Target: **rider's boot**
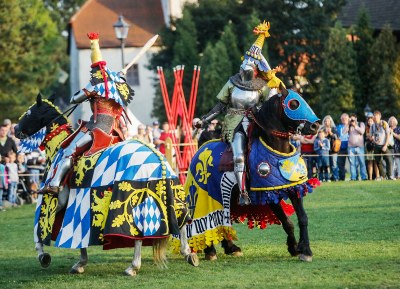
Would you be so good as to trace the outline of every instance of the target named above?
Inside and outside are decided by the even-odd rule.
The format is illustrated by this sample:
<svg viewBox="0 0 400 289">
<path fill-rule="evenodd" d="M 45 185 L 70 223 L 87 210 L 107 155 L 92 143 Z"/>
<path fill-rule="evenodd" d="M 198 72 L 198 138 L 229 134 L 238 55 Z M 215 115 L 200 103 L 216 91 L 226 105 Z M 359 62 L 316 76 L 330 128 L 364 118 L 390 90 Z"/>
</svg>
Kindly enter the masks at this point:
<svg viewBox="0 0 400 289">
<path fill-rule="evenodd" d="M 42 192 L 48 193 L 52 193 L 56 194 L 62 191 L 63 187 L 62 188 L 61 184 L 65 176 L 72 166 L 72 157 L 65 157 L 67 158 L 63 158 L 57 166 L 55 170 L 55 173 L 50 182 L 43 188 Z"/>
<path fill-rule="evenodd" d="M 241 132 L 237 132 L 234 136 L 233 141 L 231 144 L 233 154 L 234 164 L 234 173 L 240 190 L 239 205 L 246 205 L 250 204 L 250 199 L 248 193 L 246 189 L 245 168 L 245 149 L 246 139 L 245 135 Z"/>
<path fill-rule="evenodd" d="M 240 193 L 239 199 L 238 201 L 239 205 L 248 205 L 251 203 L 246 187 L 245 173 L 243 169 L 243 171 L 236 171 L 236 167 L 235 170 L 235 176 L 239 187 Z"/>
<path fill-rule="evenodd" d="M 60 162 L 55 169 L 54 175 L 52 177 L 49 183 L 43 188 L 42 192 L 47 193 L 59 193 L 63 189 L 61 185 L 63 181 L 65 176 L 72 166 L 72 158 L 75 157 L 84 151 L 91 142 L 92 138 L 90 132 L 86 132 L 80 131 L 71 142 L 64 150 L 64 154 Z"/>
</svg>

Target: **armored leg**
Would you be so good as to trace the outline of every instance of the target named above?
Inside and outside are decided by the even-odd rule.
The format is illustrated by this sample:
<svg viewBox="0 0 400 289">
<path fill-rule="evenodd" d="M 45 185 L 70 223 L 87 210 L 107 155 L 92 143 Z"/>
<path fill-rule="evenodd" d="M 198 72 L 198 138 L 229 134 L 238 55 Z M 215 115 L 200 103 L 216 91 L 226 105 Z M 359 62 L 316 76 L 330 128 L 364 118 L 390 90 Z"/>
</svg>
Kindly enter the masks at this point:
<svg viewBox="0 0 400 289">
<path fill-rule="evenodd" d="M 72 158 L 83 148 L 92 141 L 92 137 L 90 132 L 79 132 L 64 151 L 64 155 L 55 169 L 55 173 L 45 189 L 45 191 L 50 192 L 57 193 L 62 190 L 61 184 L 66 174 L 72 166 Z"/>
<path fill-rule="evenodd" d="M 248 196 L 248 193 L 246 189 L 245 174 L 245 154 L 246 136 L 241 132 L 236 132 L 234 136 L 233 141 L 231 144 L 233 154 L 234 166 L 234 172 L 241 194 L 239 200 L 239 205 L 246 205 L 250 204 L 250 200 Z"/>
</svg>

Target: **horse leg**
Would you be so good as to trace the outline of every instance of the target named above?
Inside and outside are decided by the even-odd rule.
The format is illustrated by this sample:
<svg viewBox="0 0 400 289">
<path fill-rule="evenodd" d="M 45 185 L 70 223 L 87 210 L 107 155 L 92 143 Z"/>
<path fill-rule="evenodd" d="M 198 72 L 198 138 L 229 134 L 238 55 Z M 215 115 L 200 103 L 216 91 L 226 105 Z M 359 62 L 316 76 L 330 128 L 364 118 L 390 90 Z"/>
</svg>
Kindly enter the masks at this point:
<svg viewBox="0 0 400 289">
<path fill-rule="evenodd" d="M 199 261 L 198 257 L 196 253 L 191 252 L 191 250 L 188 243 L 186 228 L 186 225 L 185 225 L 181 228 L 180 233 L 180 251 L 183 256 L 184 256 L 186 261 L 190 264 L 196 267 L 199 265 Z"/>
<path fill-rule="evenodd" d="M 292 221 L 290 219 L 285 213 L 280 203 L 276 204 L 269 204 L 269 206 L 273 212 L 282 224 L 282 226 L 287 235 L 287 241 L 288 251 L 291 255 L 292 256 L 296 256 L 298 255 L 297 248 L 297 244 L 298 246 L 294 233 L 294 225 Z"/>
<path fill-rule="evenodd" d="M 44 252 L 43 248 L 43 244 L 39 242 L 38 241 L 35 245 L 35 248 L 38 254 L 38 259 L 43 269 L 44 268 L 48 268 L 51 263 L 51 257 L 49 253 Z"/>
<path fill-rule="evenodd" d="M 299 254 L 299 259 L 303 261 L 310 262 L 312 261 L 312 253 L 309 242 L 308 231 L 308 217 L 305 211 L 303 206 L 303 202 L 302 198 L 298 198 L 296 193 L 294 193 L 289 195 L 289 197 L 295 210 L 298 220 L 299 227 L 300 231 L 300 235 L 299 242 L 297 248 Z"/>
<path fill-rule="evenodd" d="M 124 273 L 129 276 L 136 276 L 141 267 L 141 254 L 142 244 L 142 240 L 135 240 L 134 252 L 134 256 L 131 265 L 126 269 L 125 269 Z"/>
<path fill-rule="evenodd" d="M 80 259 L 77 263 L 73 265 L 70 271 L 71 274 L 80 274 L 84 273 L 84 268 L 87 264 L 88 261 L 87 250 L 86 248 L 81 248 L 80 251 L 81 254 Z"/>
<path fill-rule="evenodd" d="M 244 255 L 243 254 L 240 247 L 236 246 L 233 242 L 232 240 L 228 240 L 224 239 L 221 241 L 221 245 L 224 249 L 225 254 L 227 255 L 231 255 L 236 257 L 240 257 Z"/>
</svg>

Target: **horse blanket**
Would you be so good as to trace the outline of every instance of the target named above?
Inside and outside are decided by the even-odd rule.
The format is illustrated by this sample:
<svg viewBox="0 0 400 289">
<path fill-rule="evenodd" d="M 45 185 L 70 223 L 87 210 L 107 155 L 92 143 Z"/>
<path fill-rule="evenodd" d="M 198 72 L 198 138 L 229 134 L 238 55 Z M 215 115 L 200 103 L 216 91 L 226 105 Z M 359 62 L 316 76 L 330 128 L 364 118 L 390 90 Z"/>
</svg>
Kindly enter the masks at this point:
<svg viewBox="0 0 400 289">
<path fill-rule="evenodd" d="M 184 187 L 187 194 L 186 200 L 193 220 L 187 227 L 187 233 L 189 240 L 189 244 L 195 251 L 202 250 L 206 247 L 218 243 L 223 239 L 237 240 L 236 231 L 232 226 L 232 222 L 244 222 L 247 218 L 247 223 L 250 228 L 257 227 L 262 228 L 266 228 L 268 224 L 280 224 L 280 222 L 266 203 L 246 206 L 238 206 L 236 200 L 231 201 L 231 194 L 234 187 L 238 190 L 236 179 L 233 172 L 221 172 L 218 167 L 223 153 L 229 145 L 224 142 L 218 141 L 210 141 L 203 145 L 198 151 L 193 158 L 190 166 L 187 179 Z M 282 205 L 287 215 L 292 215 L 294 211 L 292 206 L 282 202 Z M 249 163 L 250 168 L 253 163 Z"/>
<path fill-rule="evenodd" d="M 55 246 L 66 248 L 85 248 L 91 245 L 103 245 L 103 249 L 109 249 L 134 246 L 134 239 L 142 239 L 144 245 L 151 245 L 152 238 L 165 238 L 172 234 L 179 234 L 179 229 L 188 222 L 190 218 L 185 203 L 185 193 L 176 175 L 162 154 L 137 140 L 130 140 L 116 144 L 91 156 L 79 158 L 76 162 L 69 180 L 69 194 L 66 209 L 56 214 L 58 199 L 57 195 L 44 194 L 39 197 L 35 215 L 35 242 L 40 241 L 49 246 L 51 240 L 55 240 Z M 52 165 L 56 164 L 62 153 L 60 149 Z M 42 185 L 48 182 L 48 176 Z"/>
</svg>

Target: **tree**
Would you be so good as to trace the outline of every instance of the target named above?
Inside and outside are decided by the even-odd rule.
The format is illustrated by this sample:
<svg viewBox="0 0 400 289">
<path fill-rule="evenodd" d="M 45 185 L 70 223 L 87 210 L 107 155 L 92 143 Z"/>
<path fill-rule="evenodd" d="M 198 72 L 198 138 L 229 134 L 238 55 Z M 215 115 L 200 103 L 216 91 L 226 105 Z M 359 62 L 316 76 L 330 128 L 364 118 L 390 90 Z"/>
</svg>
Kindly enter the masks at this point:
<svg viewBox="0 0 400 289">
<path fill-rule="evenodd" d="M 354 96 L 355 88 L 354 86 L 356 74 L 356 66 L 353 47 L 351 42 L 346 38 L 346 32 L 338 22 L 331 30 L 324 50 L 323 57 L 321 93 L 320 108 L 321 115 L 325 115 L 330 114 L 333 118 L 337 117 L 344 112 L 354 112 Z"/>
<path fill-rule="evenodd" d="M 376 39 L 372 47 L 372 58 L 370 64 L 371 71 L 374 77 L 372 80 L 372 97 L 370 106 L 374 109 L 379 109 L 384 116 L 397 115 L 400 108 L 399 103 L 400 95 L 396 93 L 396 88 L 395 84 L 397 80 L 395 71 L 396 67 L 395 64 L 399 54 L 396 48 L 396 39 L 393 34 L 391 29 L 389 26 L 385 26 L 384 28 Z"/>
<path fill-rule="evenodd" d="M 217 104 L 216 96 L 228 80 L 231 75 L 232 67 L 232 62 L 229 58 L 228 52 L 223 41 L 221 40 L 215 44 L 215 46 L 210 43 L 207 46 L 204 52 L 201 63 L 201 68 L 202 72 L 201 77 L 201 81 L 204 85 L 200 88 L 198 97 L 196 114 L 200 116 L 206 114 L 211 108 Z"/>
<path fill-rule="evenodd" d="M 56 24 L 57 22 L 58 29 L 60 32 L 65 31 L 69 22 L 71 18 L 80 7 L 86 0 L 43 0 L 44 4 L 46 8 L 47 8 L 49 12 L 51 17 Z"/>
<path fill-rule="evenodd" d="M 241 62 L 241 58 L 243 54 L 240 52 L 237 44 L 238 42 L 237 38 L 234 32 L 234 28 L 232 24 L 233 23 L 227 23 L 229 24 L 225 25 L 224 31 L 221 37 L 220 42 L 222 42 L 227 53 L 227 57 L 226 61 L 228 61 L 230 65 L 231 69 L 228 73 L 232 75 L 238 72 L 239 66 Z"/>
<path fill-rule="evenodd" d="M 44 6 L 42 1 L 17 0 L 15 1 L 0 1 L 0 29 L 2 32 L 0 38 L 0 49 L 2 53 L 0 60 L 0 73 L 2 76 L 2 84 L 0 87 L 0 105 L 3 109 L 0 113 L 0 118 L 10 118 L 15 121 L 25 110 L 28 104 L 31 104 L 39 91 L 49 89 L 56 80 L 58 75 L 60 55 L 64 53 L 60 50 L 62 47 L 62 39 L 57 30 L 57 25 L 51 19 L 48 11 Z"/>
<path fill-rule="evenodd" d="M 355 92 L 355 104 L 358 115 L 364 115 L 364 107 L 370 102 L 369 100 L 372 95 L 372 87 L 373 77 L 370 65 L 372 56 L 371 51 L 372 46 L 374 41 L 373 38 L 373 32 L 370 26 L 370 21 L 369 16 L 367 10 L 362 9 L 359 14 L 357 23 L 354 30 L 354 48 L 356 55 L 357 69 L 358 77 L 360 81 L 356 84 L 357 88 Z"/>
<path fill-rule="evenodd" d="M 316 98 L 319 94 L 319 87 L 321 60 L 324 46 L 329 34 L 329 30 L 333 25 L 335 19 L 341 7 L 345 4 L 345 0 L 326 0 L 322 1 L 308 0 L 294 0 L 290 1 L 274 0 L 244 0 L 242 4 L 238 7 L 237 13 L 243 13 L 246 9 L 250 9 L 247 13 L 254 11 L 258 13 L 260 20 L 266 20 L 271 22 L 271 27 L 270 31 L 271 37 L 267 39 L 271 66 L 282 65 L 284 69 L 283 81 L 289 86 L 295 86 L 303 95 L 312 106 L 317 104 Z"/>
</svg>

